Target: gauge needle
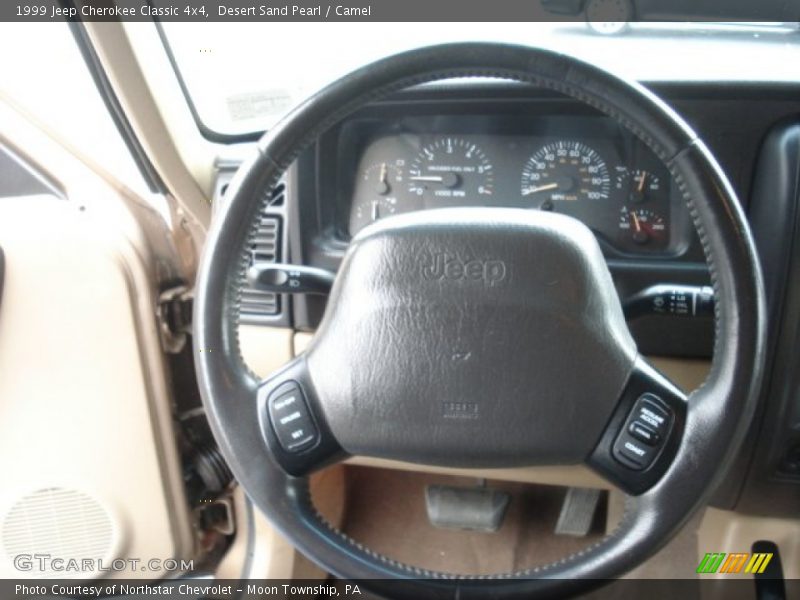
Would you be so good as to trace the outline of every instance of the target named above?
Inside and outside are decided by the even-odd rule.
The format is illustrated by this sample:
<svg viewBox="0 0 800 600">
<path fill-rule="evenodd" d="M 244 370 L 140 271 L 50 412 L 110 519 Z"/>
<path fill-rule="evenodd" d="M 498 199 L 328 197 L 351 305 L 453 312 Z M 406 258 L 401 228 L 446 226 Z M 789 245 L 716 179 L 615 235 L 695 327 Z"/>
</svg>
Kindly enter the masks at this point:
<svg viewBox="0 0 800 600">
<path fill-rule="evenodd" d="M 381 165 L 380 178 L 380 182 L 386 184 L 387 184 L 387 176 L 388 168 L 386 163 L 382 163 Z"/>
<path fill-rule="evenodd" d="M 411 176 L 409 179 L 413 181 L 439 183 L 445 187 L 452 188 L 458 187 L 462 181 L 461 177 L 457 174 L 452 172 L 446 172 L 442 175 L 421 175 Z"/>
<path fill-rule="evenodd" d="M 640 178 L 639 178 L 637 191 L 642 194 L 645 183 L 647 173 L 644 170 L 641 174 Z"/>
<path fill-rule="evenodd" d="M 372 206 L 372 211 L 371 216 L 373 221 L 377 221 L 380 217 L 379 212 L 379 202 L 377 201 L 373 201 Z"/>
<path fill-rule="evenodd" d="M 434 182 L 443 182 L 444 178 L 441 176 L 412 176 L 408 178 L 413 181 Z"/>
<path fill-rule="evenodd" d="M 535 187 L 530 187 L 523 191 L 523 196 L 545 191 L 557 189 L 560 186 L 555 182 Z"/>
<path fill-rule="evenodd" d="M 630 213 L 633 218 L 635 226 L 635 228 L 637 232 L 641 232 L 641 226 L 638 217 L 634 211 L 630 211 L 632 212 Z"/>
</svg>

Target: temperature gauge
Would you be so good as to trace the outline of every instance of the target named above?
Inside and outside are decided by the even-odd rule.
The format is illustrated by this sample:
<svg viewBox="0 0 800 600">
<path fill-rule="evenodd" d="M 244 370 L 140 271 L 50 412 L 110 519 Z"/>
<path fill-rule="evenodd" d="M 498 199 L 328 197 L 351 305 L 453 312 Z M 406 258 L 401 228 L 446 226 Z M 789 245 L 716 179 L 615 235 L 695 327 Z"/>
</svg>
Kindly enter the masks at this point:
<svg viewBox="0 0 800 600">
<path fill-rule="evenodd" d="M 666 221 L 663 216 L 650 209 L 638 207 L 623 206 L 620 215 L 618 226 L 623 242 L 633 242 L 634 246 L 653 246 L 661 248 L 665 247 L 668 242 L 668 230 Z"/>
</svg>

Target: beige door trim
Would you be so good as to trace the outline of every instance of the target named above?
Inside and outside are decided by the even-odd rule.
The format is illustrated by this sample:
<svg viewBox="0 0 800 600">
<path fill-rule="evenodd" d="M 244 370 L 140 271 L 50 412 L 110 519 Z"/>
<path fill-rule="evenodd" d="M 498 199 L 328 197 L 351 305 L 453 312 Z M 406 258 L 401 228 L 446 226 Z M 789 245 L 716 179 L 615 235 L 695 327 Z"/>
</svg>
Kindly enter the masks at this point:
<svg viewBox="0 0 800 600">
<path fill-rule="evenodd" d="M 157 35 L 154 23 L 141 23 L 94 22 L 83 24 L 112 87 L 138 139 L 174 200 L 171 206 L 176 224 L 189 231 L 195 242 L 195 255 L 199 254 L 211 217 L 210 199 L 215 158 L 218 148 L 202 137 L 193 120 Z M 138 53 L 134 48 L 133 39 L 137 40 Z M 152 89 L 158 89 L 158 94 L 153 94 Z M 141 68 L 144 61 L 148 69 Z"/>
</svg>

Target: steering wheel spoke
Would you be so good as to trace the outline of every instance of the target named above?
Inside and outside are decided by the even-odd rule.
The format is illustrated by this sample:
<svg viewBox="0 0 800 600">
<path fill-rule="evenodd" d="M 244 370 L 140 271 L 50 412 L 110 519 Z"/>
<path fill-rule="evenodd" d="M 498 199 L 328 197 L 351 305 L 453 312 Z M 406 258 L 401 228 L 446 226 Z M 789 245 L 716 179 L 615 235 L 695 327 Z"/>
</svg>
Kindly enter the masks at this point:
<svg viewBox="0 0 800 600">
<path fill-rule="evenodd" d="M 259 386 L 257 392 L 258 419 L 262 435 L 274 458 L 285 472 L 293 476 L 303 476 L 343 458 L 345 454 L 331 432 L 324 419 L 316 390 L 308 372 L 305 357 L 301 356 L 289 363 Z"/>
<path fill-rule="evenodd" d="M 682 391 L 644 359 L 638 356 L 631 375 L 622 393 L 617 406 L 600 440 L 587 461 L 588 465 L 626 493 L 637 495 L 645 492 L 657 482 L 669 467 L 679 447 L 686 420 L 687 400 Z"/>
</svg>

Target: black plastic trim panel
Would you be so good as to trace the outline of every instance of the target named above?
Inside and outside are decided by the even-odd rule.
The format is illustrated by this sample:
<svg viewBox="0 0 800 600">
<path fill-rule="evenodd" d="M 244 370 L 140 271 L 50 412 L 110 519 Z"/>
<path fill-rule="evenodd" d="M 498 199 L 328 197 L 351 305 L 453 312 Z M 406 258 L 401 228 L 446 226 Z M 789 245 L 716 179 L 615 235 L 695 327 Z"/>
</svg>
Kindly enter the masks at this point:
<svg viewBox="0 0 800 600">
<path fill-rule="evenodd" d="M 800 356 L 798 352 L 800 343 L 800 119 L 792 119 L 776 126 L 768 135 L 761 150 L 749 217 L 763 269 L 769 311 L 768 382 L 761 399 L 762 419 L 756 419 L 749 440 L 752 456 L 751 464 L 739 463 L 740 472 L 747 470 L 747 477 L 736 508 L 745 512 L 796 517 L 800 514 Z M 763 502 L 764 497 L 771 499 L 767 505 Z"/>
<path fill-rule="evenodd" d="M 604 433 L 587 462 L 594 469 L 628 493 L 636 495 L 643 493 L 658 481 L 670 465 L 679 447 L 686 420 L 686 396 L 666 379 L 643 361 L 639 361 L 626 386 L 621 399 Z M 644 397 L 654 397 L 657 402 L 664 405 L 671 414 L 671 421 L 666 430 L 666 437 L 657 446 L 651 463 L 641 470 L 636 469 L 616 456 L 615 445 L 620 436 L 635 404 Z"/>
<path fill-rule="evenodd" d="M 263 438 L 274 458 L 287 473 L 294 476 L 302 476 L 343 458 L 345 454 L 335 439 L 324 419 L 322 410 L 304 359 L 291 362 L 259 387 L 257 394 L 257 416 Z M 280 442 L 274 428 L 268 405 L 269 401 L 275 393 L 279 393 L 288 383 L 299 387 L 316 434 L 313 444 L 303 447 L 297 451 L 286 450 Z"/>
</svg>

